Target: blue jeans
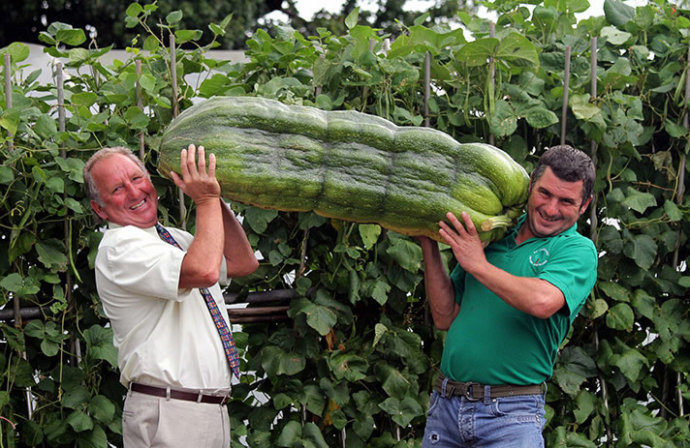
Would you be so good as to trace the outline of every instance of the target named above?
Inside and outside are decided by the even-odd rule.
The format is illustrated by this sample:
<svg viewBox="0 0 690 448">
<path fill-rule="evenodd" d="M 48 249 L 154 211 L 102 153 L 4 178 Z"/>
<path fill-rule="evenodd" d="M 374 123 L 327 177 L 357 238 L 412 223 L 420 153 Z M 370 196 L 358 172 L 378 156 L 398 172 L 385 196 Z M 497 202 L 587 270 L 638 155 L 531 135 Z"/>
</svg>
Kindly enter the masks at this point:
<svg viewBox="0 0 690 448">
<path fill-rule="evenodd" d="M 464 397 L 456 396 L 444 397 L 438 390 L 434 390 L 431 395 L 422 448 L 544 448 L 542 432 L 545 422 L 544 395 L 525 395 L 491 399 L 486 394 L 483 400 L 471 401 Z"/>
</svg>

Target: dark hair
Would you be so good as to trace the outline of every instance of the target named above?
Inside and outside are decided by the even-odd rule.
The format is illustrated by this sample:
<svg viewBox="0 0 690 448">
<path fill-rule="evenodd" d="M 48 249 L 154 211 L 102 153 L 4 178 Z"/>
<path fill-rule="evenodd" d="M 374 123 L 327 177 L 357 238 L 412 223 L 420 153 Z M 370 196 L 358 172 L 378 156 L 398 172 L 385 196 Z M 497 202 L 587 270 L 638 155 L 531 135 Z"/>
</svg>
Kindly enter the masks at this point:
<svg viewBox="0 0 690 448">
<path fill-rule="evenodd" d="M 83 173 L 85 189 L 89 199 L 93 200 L 102 207 L 103 203 L 98 188 L 95 183 L 91 174 L 94 165 L 99 161 L 107 158 L 116 154 L 122 154 L 129 158 L 137 164 L 145 175 L 150 178 L 149 174 L 145 167 L 144 163 L 129 149 L 122 147 L 111 147 L 107 148 L 103 148 L 92 155 L 83 168 Z"/>
<path fill-rule="evenodd" d="M 531 182 L 534 183 L 542 176 L 547 166 L 550 167 L 554 174 L 560 179 L 567 182 L 583 181 L 582 200 L 584 202 L 592 195 L 595 177 L 595 168 L 593 163 L 589 156 L 585 153 L 568 145 L 558 145 L 550 148 L 541 156 L 531 176 Z"/>
</svg>

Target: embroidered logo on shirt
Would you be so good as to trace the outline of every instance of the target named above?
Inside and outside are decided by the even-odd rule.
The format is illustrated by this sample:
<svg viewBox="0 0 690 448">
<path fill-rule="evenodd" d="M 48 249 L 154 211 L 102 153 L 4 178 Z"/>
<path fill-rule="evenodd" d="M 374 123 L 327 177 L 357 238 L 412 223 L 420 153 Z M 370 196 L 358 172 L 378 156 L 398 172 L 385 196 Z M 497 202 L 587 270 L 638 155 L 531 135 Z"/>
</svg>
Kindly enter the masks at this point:
<svg viewBox="0 0 690 448">
<path fill-rule="evenodd" d="M 534 266 L 541 266 L 545 265 L 548 261 L 549 253 L 546 248 L 541 248 L 536 250 L 530 255 L 529 259 L 530 263 Z"/>
</svg>

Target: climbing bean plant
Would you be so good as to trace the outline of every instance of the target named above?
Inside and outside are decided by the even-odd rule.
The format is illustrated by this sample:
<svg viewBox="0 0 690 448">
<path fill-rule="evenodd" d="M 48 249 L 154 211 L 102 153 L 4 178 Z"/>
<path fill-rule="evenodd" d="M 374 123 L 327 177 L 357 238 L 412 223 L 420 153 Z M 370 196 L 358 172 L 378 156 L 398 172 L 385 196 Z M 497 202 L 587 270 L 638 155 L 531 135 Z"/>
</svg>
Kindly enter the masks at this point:
<svg viewBox="0 0 690 448">
<path fill-rule="evenodd" d="M 105 65 L 99 57 L 109 52 L 66 23 L 54 23 L 41 36 L 49 54 L 63 61 L 69 75 L 64 82 L 65 125 L 60 123 L 57 86 L 38 83 L 39 70 L 25 65 L 29 48 L 16 42 L 0 50 L 10 56 L 11 90 L 1 96 L 0 290 L 4 313 L 17 303 L 34 314 L 1 323 L 0 446 L 120 446 L 123 388 L 119 383 L 111 331 L 101 308 L 93 281 L 93 261 L 102 232 L 84 197 L 81 172 L 85 158 L 102 146 L 124 145 L 136 150 L 143 134 L 147 163 L 160 196 L 160 217 L 167 224 L 193 226 L 193 207 L 187 202 L 183 216 L 173 184 L 157 173 L 157 147 L 161 132 L 180 108 L 216 95 L 256 95 L 328 109 L 354 109 L 384 117 L 404 126 L 428 124 L 462 141 L 493 141 L 530 170 L 545 147 L 565 141 L 594 155 L 597 167 L 594 204 L 578 225 L 582 233 L 593 238 L 600 254 L 597 284 L 566 341 L 548 385 L 545 437 L 549 447 L 690 447 L 688 415 L 690 351 L 688 244 L 690 214 L 686 195 L 688 139 L 686 84 L 690 25 L 689 13 L 663 0 L 634 8 L 615 0 L 605 1 L 605 16 L 578 20 L 576 14 L 588 8 L 587 0 L 534 2 L 529 8 L 518 1 L 500 0 L 489 5 L 496 17 L 494 32 L 488 20 L 461 13 L 458 28 L 433 26 L 423 16 L 388 36 L 360 22 L 356 10 L 347 18 L 342 36 L 325 29 L 310 37 L 288 27 L 254 31 L 246 44 L 245 63 L 215 60 L 208 46 L 194 45 L 203 32 L 221 37 L 230 18 L 201 30 L 179 30 L 180 12 L 158 17 L 156 5 L 131 4 L 123 21 L 139 34 L 127 50 L 130 58 Z M 244 357 L 242 382 L 234 385 L 231 412 L 233 445 L 259 447 L 408 447 L 420 445 L 430 389 L 446 335 L 433 329 L 426 306 L 420 248 L 416 241 L 373 225 L 329 220 L 310 213 L 285 213 L 232 204 L 262 262 L 256 274 L 233 281 L 226 293 L 239 300 L 257 292 L 289 290 L 287 320 L 244 325 L 235 335 Z M 429 55 L 430 98 L 425 97 L 425 59 Z M 172 32 L 178 45 L 173 58 L 167 45 Z M 442 251 L 450 269 L 455 264 L 449 251 Z"/>
</svg>

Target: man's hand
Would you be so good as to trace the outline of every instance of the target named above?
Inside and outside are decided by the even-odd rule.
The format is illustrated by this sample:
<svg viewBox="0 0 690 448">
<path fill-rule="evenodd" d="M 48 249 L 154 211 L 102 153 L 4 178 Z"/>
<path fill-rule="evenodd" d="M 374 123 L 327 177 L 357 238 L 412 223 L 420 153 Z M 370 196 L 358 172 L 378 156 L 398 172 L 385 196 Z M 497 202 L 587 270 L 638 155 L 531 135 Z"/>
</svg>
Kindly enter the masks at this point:
<svg viewBox="0 0 690 448">
<path fill-rule="evenodd" d="M 466 272 L 473 274 L 487 262 L 484 252 L 484 246 L 472 221 L 468 213 L 464 212 L 460 215 L 463 221 L 461 223 L 453 213 L 449 212 L 446 216 L 453 227 L 452 228 L 446 223 L 441 220 L 439 233 L 446 243 L 450 246 L 457 261 Z"/>
<path fill-rule="evenodd" d="M 171 172 L 170 174 L 175 184 L 198 205 L 211 200 L 217 202 L 219 199 L 221 191 L 220 185 L 215 176 L 216 161 L 214 153 L 209 155 L 209 165 L 207 171 L 205 156 L 205 151 L 203 146 L 199 146 L 197 151 L 194 144 L 190 144 L 188 149 L 182 149 L 180 156 L 180 160 L 181 178 L 176 172 Z M 197 156 L 198 152 L 198 163 L 196 162 Z"/>
</svg>

